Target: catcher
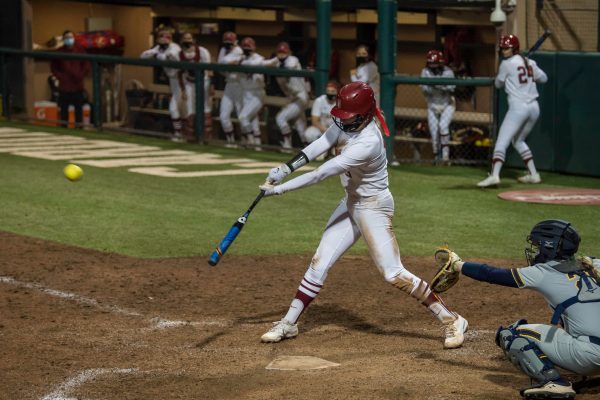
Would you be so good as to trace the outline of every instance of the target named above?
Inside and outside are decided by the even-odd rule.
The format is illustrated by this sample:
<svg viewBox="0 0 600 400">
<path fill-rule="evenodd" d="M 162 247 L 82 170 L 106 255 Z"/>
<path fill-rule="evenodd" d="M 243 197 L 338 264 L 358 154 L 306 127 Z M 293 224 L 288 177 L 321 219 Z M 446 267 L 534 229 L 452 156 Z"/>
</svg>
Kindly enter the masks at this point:
<svg viewBox="0 0 600 400">
<path fill-rule="evenodd" d="M 442 292 L 453 286 L 458 280 L 460 273 L 477 280 L 510 287 L 532 289 L 541 293 L 554 312 L 550 324 L 528 324 L 524 318 L 506 327 L 500 326 L 497 331 L 495 341 L 510 361 L 538 383 L 521 391 L 521 395 L 527 399 L 573 399 L 576 393 L 572 383 L 562 377 L 556 367 L 560 367 L 585 377 L 600 374 L 600 259 L 585 257 L 575 257 L 581 238 L 571 223 L 559 220 L 545 220 L 536 224 L 527 239 L 531 246 L 525 250 L 529 266 L 522 268 L 504 269 L 476 263 L 463 262 L 457 254 L 446 248 L 436 251 L 436 259 L 443 265 L 432 282 L 432 290 Z"/>
</svg>

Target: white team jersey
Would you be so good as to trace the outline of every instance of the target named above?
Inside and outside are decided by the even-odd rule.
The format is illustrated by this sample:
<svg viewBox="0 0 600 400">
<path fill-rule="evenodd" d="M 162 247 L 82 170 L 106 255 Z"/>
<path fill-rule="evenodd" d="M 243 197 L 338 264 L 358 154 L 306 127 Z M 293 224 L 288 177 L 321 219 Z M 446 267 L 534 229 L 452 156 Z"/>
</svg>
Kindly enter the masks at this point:
<svg viewBox="0 0 600 400">
<path fill-rule="evenodd" d="M 368 197 L 376 195 L 388 189 L 388 183 L 387 160 L 383 137 L 377 122 L 373 121 L 359 133 L 349 134 L 343 131 L 333 123 L 322 136 L 303 150 L 303 151 L 311 161 L 324 151 L 322 149 L 324 142 L 327 148 L 334 147 L 337 155 L 322 165 L 319 169 L 342 171 L 340 175 L 341 181 L 349 197 Z M 327 171 L 322 172 L 328 175 Z"/>
<path fill-rule="evenodd" d="M 332 117 L 330 113 L 331 109 L 335 106 L 335 99 L 331 104 L 327 100 L 327 95 L 324 94 L 318 97 L 314 100 L 311 112 L 311 116 L 318 117 L 320 118 L 320 122 L 324 127 L 328 127 L 332 125 L 333 121 Z"/>
<path fill-rule="evenodd" d="M 354 82 L 358 81 L 367 83 L 373 90 L 376 98 L 379 102 L 380 83 L 379 74 L 377 65 L 372 61 L 368 62 L 360 65 L 356 69 L 356 73 L 351 76 L 351 81 Z"/>
<path fill-rule="evenodd" d="M 236 45 L 228 52 L 227 52 L 226 48 L 222 47 L 219 52 L 217 60 L 219 64 L 239 64 L 243 57 L 243 51 L 240 47 Z M 224 72 L 223 74 L 226 78 L 226 82 L 237 82 L 239 79 L 239 73 L 235 72 Z"/>
<path fill-rule="evenodd" d="M 211 56 L 209 51 L 205 48 L 201 46 L 196 46 L 195 52 L 186 52 L 182 50 L 178 57 L 180 61 L 192 62 L 205 63 L 211 63 Z M 193 74 L 190 74 L 190 71 L 185 71 L 184 76 L 186 80 L 191 82 L 194 79 Z M 207 71 L 204 71 L 204 80 L 210 80 L 210 76 L 208 75 Z"/>
<path fill-rule="evenodd" d="M 445 106 L 453 102 L 453 94 L 455 87 L 454 85 L 420 85 L 421 88 L 425 96 L 428 106 Z M 451 68 L 445 66 L 441 75 L 436 75 L 427 67 L 422 69 L 421 77 L 426 78 L 454 78 L 455 76 Z"/>
<path fill-rule="evenodd" d="M 308 94 L 304 78 L 300 77 L 287 77 L 277 76 L 276 80 L 283 93 L 290 98 L 300 98 L 308 100 Z M 297 57 L 289 55 L 284 61 L 282 68 L 294 70 L 301 70 L 301 65 Z"/>
<path fill-rule="evenodd" d="M 250 74 L 240 73 L 240 81 L 241 85 L 244 90 L 263 90 L 265 85 L 264 80 L 264 74 Z M 264 66 L 264 57 L 254 52 L 250 56 L 242 58 L 241 65 L 252 66 Z"/>
<path fill-rule="evenodd" d="M 160 49 L 160 46 L 158 45 L 150 49 L 143 52 L 140 57 L 143 59 L 151 58 L 155 58 L 159 60 L 179 61 L 179 54 L 181 50 L 180 46 L 178 44 L 171 42 L 168 47 L 164 50 Z M 164 68 L 165 73 L 169 79 L 177 79 L 177 69 L 171 68 Z"/>
<path fill-rule="evenodd" d="M 547 76 L 537 65 L 535 61 L 527 59 L 529 69 L 527 68 L 522 56 L 518 55 L 515 55 L 502 61 L 500 65 L 498 74 L 495 80 L 495 85 L 498 89 L 504 87 L 508 97 L 508 102 L 517 101 L 528 103 L 535 101 L 538 96 L 536 82 L 544 83 L 548 80 Z"/>
</svg>

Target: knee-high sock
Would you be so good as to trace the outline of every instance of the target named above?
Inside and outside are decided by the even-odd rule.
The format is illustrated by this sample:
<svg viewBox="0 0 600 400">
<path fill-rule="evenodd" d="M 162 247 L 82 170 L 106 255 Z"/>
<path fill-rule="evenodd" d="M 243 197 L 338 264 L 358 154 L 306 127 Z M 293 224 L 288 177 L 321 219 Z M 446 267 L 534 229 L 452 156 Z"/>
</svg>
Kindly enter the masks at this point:
<svg viewBox="0 0 600 400">
<path fill-rule="evenodd" d="M 302 280 L 296 294 L 284 319 L 291 323 L 296 323 L 298 319 L 303 312 L 319 293 L 322 287 L 322 285 L 312 282 L 305 276 Z"/>
</svg>

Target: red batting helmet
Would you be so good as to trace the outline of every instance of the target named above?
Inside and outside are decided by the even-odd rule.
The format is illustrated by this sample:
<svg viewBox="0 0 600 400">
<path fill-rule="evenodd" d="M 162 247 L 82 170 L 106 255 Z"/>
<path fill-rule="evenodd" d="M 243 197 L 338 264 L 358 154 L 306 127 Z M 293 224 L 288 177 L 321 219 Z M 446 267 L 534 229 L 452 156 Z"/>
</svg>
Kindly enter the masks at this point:
<svg viewBox="0 0 600 400">
<path fill-rule="evenodd" d="M 234 32 L 228 31 L 223 33 L 222 42 L 225 43 L 230 43 L 234 44 L 237 40 L 237 36 Z"/>
<path fill-rule="evenodd" d="M 363 82 L 353 82 L 342 87 L 337 95 L 336 105 L 332 108 L 331 113 L 337 126 L 345 132 L 354 132 L 371 121 L 373 117 L 376 107 L 376 103 L 374 93 L 371 87 L 367 84 Z M 357 119 L 346 125 L 343 121 L 355 118 Z"/>
<path fill-rule="evenodd" d="M 426 60 L 427 64 L 445 64 L 445 61 L 444 56 L 442 52 L 438 50 L 431 50 L 427 52 Z"/>
<path fill-rule="evenodd" d="M 290 53 L 290 48 L 288 43 L 286 42 L 281 42 L 277 45 L 276 52 L 277 53 L 284 53 L 289 55 Z"/>
<path fill-rule="evenodd" d="M 519 51 L 520 46 L 518 37 L 514 35 L 510 34 L 505 34 L 500 37 L 498 45 L 500 49 L 506 49 L 511 48 L 515 53 Z"/>
<path fill-rule="evenodd" d="M 253 38 L 249 37 L 246 37 L 241 41 L 240 46 L 243 49 L 247 49 L 253 51 L 257 50 L 256 49 L 256 44 Z"/>
</svg>

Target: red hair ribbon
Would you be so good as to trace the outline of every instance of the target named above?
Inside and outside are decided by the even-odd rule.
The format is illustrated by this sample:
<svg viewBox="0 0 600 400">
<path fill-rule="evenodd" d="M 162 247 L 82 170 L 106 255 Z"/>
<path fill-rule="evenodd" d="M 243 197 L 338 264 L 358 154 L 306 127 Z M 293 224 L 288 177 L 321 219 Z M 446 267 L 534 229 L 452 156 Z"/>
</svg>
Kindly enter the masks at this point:
<svg viewBox="0 0 600 400">
<path fill-rule="evenodd" d="M 385 119 L 381 110 L 379 107 L 375 107 L 376 115 L 384 131 L 385 136 L 389 137 L 390 135 L 390 133 L 387 125 L 385 121 Z"/>
</svg>

